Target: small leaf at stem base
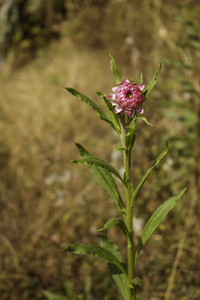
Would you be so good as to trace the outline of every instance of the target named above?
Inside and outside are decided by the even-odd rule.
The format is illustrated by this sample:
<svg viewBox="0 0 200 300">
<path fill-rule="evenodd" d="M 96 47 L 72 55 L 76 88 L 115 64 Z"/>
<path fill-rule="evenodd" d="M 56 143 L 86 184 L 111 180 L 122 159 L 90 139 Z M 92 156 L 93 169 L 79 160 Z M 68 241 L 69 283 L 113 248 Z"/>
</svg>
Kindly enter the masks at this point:
<svg viewBox="0 0 200 300">
<path fill-rule="evenodd" d="M 131 281 L 130 287 L 133 288 L 137 286 L 141 286 L 142 284 L 142 280 L 140 278 L 136 277 Z"/>
</svg>

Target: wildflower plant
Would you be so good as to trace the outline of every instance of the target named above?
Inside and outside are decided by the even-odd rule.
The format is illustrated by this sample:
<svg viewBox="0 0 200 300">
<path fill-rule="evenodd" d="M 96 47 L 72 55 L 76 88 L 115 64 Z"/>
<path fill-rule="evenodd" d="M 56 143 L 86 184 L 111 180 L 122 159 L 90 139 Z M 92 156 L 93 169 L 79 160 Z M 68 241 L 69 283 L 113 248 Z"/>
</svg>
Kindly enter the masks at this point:
<svg viewBox="0 0 200 300">
<path fill-rule="evenodd" d="M 186 189 L 184 189 L 178 194 L 168 199 L 160 205 L 147 222 L 142 231 L 137 243 L 134 243 L 133 220 L 134 209 L 137 204 L 136 198 L 139 191 L 152 171 L 166 154 L 168 150 L 167 142 L 163 151 L 144 175 L 136 187 L 131 179 L 131 157 L 136 137 L 136 126 L 138 118 L 143 119 L 147 124 L 151 124 L 142 115 L 144 112 L 143 106 L 146 101 L 149 94 L 156 82 L 158 73 L 161 67 L 158 68 L 153 77 L 145 87 L 142 74 L 138 83 L 126 79 L 121 81 L 112 56 L 110 56 L 110 61 L 111 67 L 116 83 L 116 87 L 111 88 L 113 93 L 105 95 L 100 92 L 95 92 L 103 98 L 108 114 L 107 114 L 93 101 L 73 88 L 65 87 L 70 93 L 87 104 L 92 107 L 100 119 L 108 123 L 117 134 L 121 142 L 120 146 L 115 148 L 116 151 L 120 151 L 123 157 L 124 169 L 124 173 L 123 178 L 120 174 L 114 167 L 107 162 L 91 154 L 81 145 L 76 142 L 81 158 L 77 160 L 73 160 L 74 163 L 84 163 L 108 193 L 115 203 L 121 213 L 121 218 L 111 218 L 102 228 L 96 231 L 101 232 L 115 226 L 122 232 L 126 240 L 127 248 L 127 259 L 124 260 L 117 245 L 110 238 L 100 235 L 101 241 L 100 245 L 80 244 L 71 244 L 63 250 L 78 254 L 85 254 L 99 257 L 105 260 L 116 284 L 124 300 L 137 300 L 136 290 L 143 283 L 136 275 L 136 266 L 139 254 L 155 229 L 156 229 L 169 212 L 177 203 L 182 196 Z M 118 178 L 123 187 L 124 193 L 122 197 L 114 178 Z M 127 266 L 124 262 L 127 261 Z"/>
</svg>

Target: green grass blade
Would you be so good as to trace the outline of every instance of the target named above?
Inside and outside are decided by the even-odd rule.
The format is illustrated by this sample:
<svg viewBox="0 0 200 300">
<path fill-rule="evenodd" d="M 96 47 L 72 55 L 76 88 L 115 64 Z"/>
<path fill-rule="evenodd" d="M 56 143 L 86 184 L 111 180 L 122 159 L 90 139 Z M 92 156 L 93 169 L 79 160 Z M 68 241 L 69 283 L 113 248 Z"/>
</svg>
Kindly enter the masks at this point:
<svg viewBox="0 0 200 300">
<path fill-rule="evenodd" d="M 136 261 L 138 256 L 143 247 L 152 234 L 154 230 L 158 227 L 161 222 L 166 216 L 173 208 L 175 206 L 186 190 L 186 188 L 185 188 L 178 194 L 172 197 L 171 197 L 158 207 L 158 208 L 153 214 L 148 221 L 145 226 L 142 233 L 137 246 L 135 258 L 135 263 Z"/>
<path fill-rule="evenodd" d="M 61 296 L 57 294 L 51 292 L 47 290 L 45 290 L 41 293 L 49 300 L 66 300 L 66 296 Z"/>
<path fill-rule="evenodd" d="M 88 168 L 98 181 L 104 188 L 115 202 L 120 210 L 123 212 L 124 212 L 125 208 L 121 197 L 117 187 L 113 178 L 109 171 L 106 170 L 94 165 L 89 165 L 88 163 Z M 82 158 L 93 157 L 95 157 L 87 151 L 83 146 L 77 143 L 76 144 L 76 145 Z"/>
<path fill-rule="evenodd" d="M 117 70 L 116 67 L 114 59 L 110 53 L 110 63 L 111 69 L 112 71 L 117 85 L 119 85 L 120 81 L 119 75 Z"/>
<path fill-rule="evenodd" d="M 158 157 L 153 164 L 147 171 L 136 188 L 133 194 L 132 199 L 132 204 L 133 206 L 134 202 L 136 196 L 138 192 L 145 182 L 151 172 L 160 161 L 166 154 L 168 150 L 168 144 L 166 141 L 166 145 L 164 150 L 163 151 Z"/>
</svg>

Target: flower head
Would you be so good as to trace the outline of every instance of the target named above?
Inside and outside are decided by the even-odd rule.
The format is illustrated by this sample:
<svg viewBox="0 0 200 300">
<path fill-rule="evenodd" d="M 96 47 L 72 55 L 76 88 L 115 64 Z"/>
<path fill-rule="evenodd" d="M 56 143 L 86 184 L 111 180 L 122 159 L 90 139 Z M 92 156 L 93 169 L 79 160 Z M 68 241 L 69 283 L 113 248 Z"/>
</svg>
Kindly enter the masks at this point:
<svg viewBox="0 0 200 300">
<path fill-rule="evenodd" d="M 131 119 L 134 115 L 137 110 L 141 115 L 144 111 L 142 107 L 142 103 L 146 100 L 142 92 L 145 87 L 145 85 L 144 84 L 136 85 L 137 84 L 131 82 L 127 79 L 126 79 L 122 81 L 121 81 L 118 87 L 114 87 L 112 88 L 113 94 L 110 94 L 106 96 L 113 101 L 111 101 L 111 102 L 114 107 L 115 105 L 114 113 L 116 114 L 122 112 L 129 116 Z"/>
</svg>

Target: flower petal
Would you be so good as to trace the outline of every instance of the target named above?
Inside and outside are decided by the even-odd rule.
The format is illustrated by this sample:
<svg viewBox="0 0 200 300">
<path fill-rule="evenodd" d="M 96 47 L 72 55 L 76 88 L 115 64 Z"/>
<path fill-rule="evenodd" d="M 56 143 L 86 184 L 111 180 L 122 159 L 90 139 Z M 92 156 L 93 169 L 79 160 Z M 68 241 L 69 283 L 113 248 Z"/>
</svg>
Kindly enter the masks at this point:
<svg viewBox="0 0 200 300">
<path fill-rule="evenodd" d="M 123 80 L 122 80 L 119 85 L 130 83 L 131 82 L 127 79 Z"/>
<path fill-rule="evenodd" d="M 115 94 L 111 94 L 107 95 L 107 98 L 114 100 L 115 100 Z"/>
<path fill-rule="evenodd" d="M 111 90 L 115 93 L 118 87 L 113 87 Z"/>
<path fill-rule="evenodd" d="M 128 110 L 124 110 L 124 112 L 125 114 L 130 116 L 132 113 L 132 111 Z"/>
<path fill-rule="evenodd" d="M 120 108 L 122 107 L 116 106 L 114 110 L 114 114 L 116 114 L 122 111 L 124 109 Z"/>
<path fill-rule="evenodd" d="M 110 101 L 113 106 L 117 106 L 119 104 L 114 100 L 112 101 Z"/>
<path fill-rule="evenodd" d="M 135 113 L 134 109 L 129 117 L 132 118 L 134 117 Z"/>
<path fill-rule="evenodd" d="M 143 114 L 144 113 L 144 109 L 141 107 L 137 109 L 136 109 L 139 114 Z"/>
<path fill-rule="evenodd" d="M 145 86 L 144 84 L 140 84 L 141 85 L 138 85 L 139 88 L 142 92 L 144 90 Z"/>
</svg>

